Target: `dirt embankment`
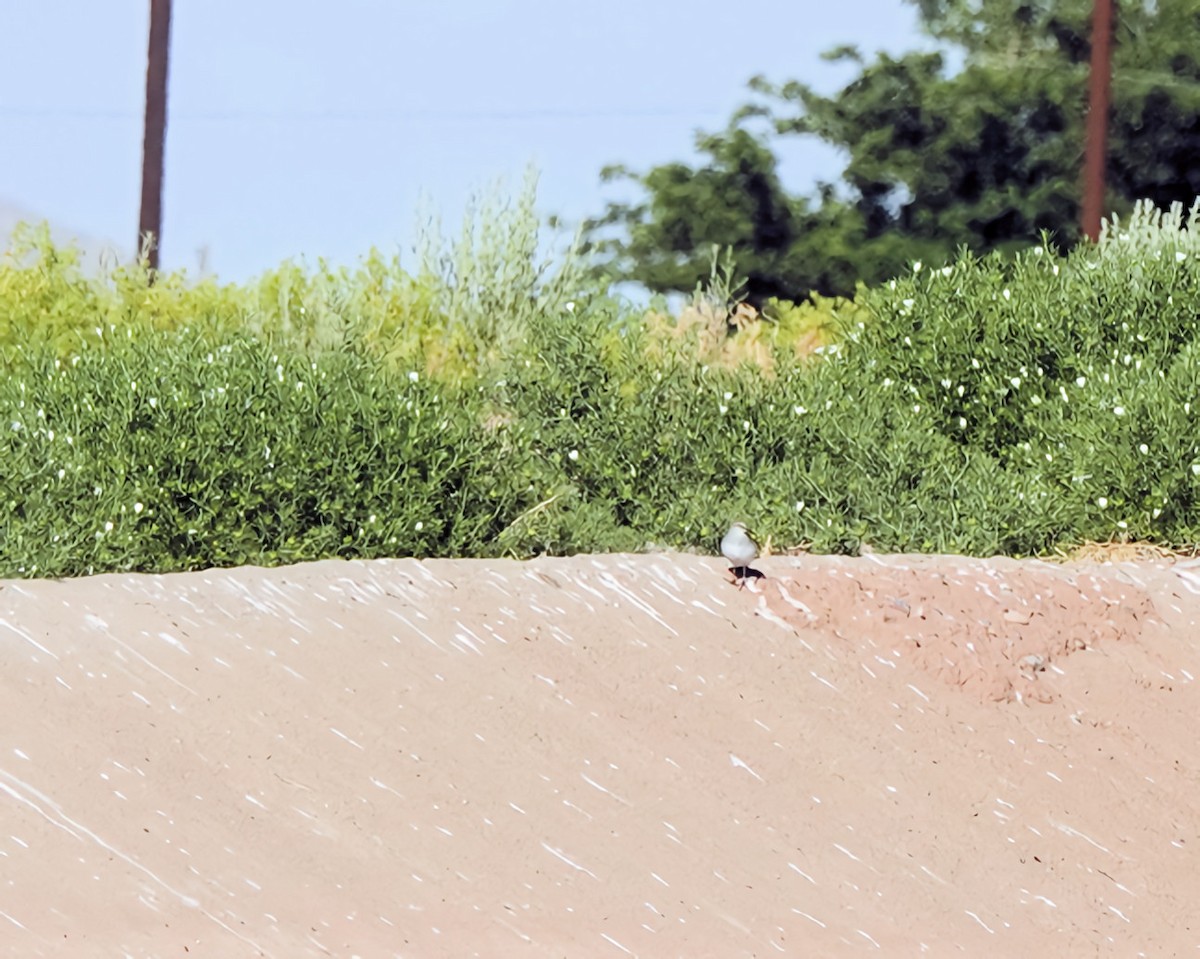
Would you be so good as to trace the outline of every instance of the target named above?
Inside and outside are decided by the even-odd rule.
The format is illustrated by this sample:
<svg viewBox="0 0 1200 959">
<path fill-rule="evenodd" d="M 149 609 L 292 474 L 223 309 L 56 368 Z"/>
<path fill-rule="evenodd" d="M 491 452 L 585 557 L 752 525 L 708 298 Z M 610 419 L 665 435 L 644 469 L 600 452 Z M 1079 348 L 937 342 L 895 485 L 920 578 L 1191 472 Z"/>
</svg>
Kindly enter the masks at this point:
<svg viewBox="0 0 1200 959">
<path fill-rule="evenodd" d="M 321 563 L 285 569 L 0 584 L 0 920 L 12 956 L 377 956 L 1176 955 L 1200 946 L 1200 821 L 1196 737 L 1200 569 L 1188 563 L 1066 566 L 939 557 L 767 558 L 747 590 L 734 589 L 717 561 L 690 555 L 580 557 L 525 563 L 470 561 Z"/>
</svg>

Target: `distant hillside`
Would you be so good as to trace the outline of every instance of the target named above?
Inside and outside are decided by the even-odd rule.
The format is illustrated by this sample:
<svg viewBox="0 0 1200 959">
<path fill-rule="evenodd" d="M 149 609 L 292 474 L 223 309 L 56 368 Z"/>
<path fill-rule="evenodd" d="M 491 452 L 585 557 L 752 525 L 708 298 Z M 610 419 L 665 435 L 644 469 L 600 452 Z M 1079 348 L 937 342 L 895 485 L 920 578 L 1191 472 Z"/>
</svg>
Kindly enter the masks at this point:
<svg viewBox="0 0 1200 959">
<path fill-rule="evenodd" d="M 110 266 L 131 260 L 132 255 L 128 247 L 111 240 L 88 235 L 63 224 L 49 222 L 51 234 L 55 242 L 63 245 L 74 244 L 80 251 L 82 268 L 88 272 L 96 272 L 103 266 Z M 6 250 L 15 227 L 22 223 L 34 225 L 47 221 L 47 217 L 0 197 L 0 240 Z"/>
</svg>

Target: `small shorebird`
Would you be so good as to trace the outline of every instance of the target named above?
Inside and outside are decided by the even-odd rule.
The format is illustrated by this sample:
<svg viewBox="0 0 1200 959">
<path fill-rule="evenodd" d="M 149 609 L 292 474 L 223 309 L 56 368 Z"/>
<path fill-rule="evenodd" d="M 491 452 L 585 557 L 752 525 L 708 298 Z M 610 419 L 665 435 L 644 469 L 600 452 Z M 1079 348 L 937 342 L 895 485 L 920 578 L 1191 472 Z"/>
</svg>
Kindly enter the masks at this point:
<svg viewBox="0 0 1200 959">
<path fill-rule="evenodd" d="M 731 563 L 731 571 L 734 572 L 739 589 L 744 588 L 749 571 L 749 564 L 759 556 L 758 547 L 743 522 L 734 522 L 722 539 L 720 546 L 722 555 Z"/>
</svg>

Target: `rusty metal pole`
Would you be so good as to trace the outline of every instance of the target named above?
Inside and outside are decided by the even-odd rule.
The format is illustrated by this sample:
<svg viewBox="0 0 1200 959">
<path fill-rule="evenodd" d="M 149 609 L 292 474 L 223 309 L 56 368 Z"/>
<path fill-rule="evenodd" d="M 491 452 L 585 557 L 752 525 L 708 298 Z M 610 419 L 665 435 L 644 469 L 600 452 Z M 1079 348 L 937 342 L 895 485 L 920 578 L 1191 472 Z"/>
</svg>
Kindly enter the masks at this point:
<svg viewBox="0 0 1200 959">
<path fill-rule="evenodd" d="M 171 0 L 150 0 L 150 18 L 146 83 L 142 176 L 138 239 L 135 249 L 140 253 L 145 249 L 151 274 L 158 269 L 162 230 L 162 194 L 167 105 L 167 87 L 171 8 Z"/>
<path fill-rule="evenodd" d="M 1082 218 L 1082 231 L 1091 242 L 1099 239 L 1105 192 L 1105 170 L 1107 150 L 1107 126 L 1110 100 L 1113 0 L 1094 0 L 1092 27 L 1092 44 L 1089 85 L 1089 108 L 1087 117 Z"/>
</svg>

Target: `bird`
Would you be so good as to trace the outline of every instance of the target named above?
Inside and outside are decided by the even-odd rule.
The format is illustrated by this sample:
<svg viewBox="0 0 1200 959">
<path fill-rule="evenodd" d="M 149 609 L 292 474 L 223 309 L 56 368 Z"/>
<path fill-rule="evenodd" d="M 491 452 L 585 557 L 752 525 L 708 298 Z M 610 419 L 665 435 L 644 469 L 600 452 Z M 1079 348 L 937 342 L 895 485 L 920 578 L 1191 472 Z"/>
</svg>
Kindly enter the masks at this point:
<svg viewBox="0 0 1200 959">
<path fill-rule="evenodd" d="M 733 523 L 722 539 L 720 546 L 722 555 L 732 564 L 731 569 L 735 574 L 739 589 L 744 588 L 750 564 L 759 556 L 758 547 L 744 523 L 739 521 Z"/>
</svg>

